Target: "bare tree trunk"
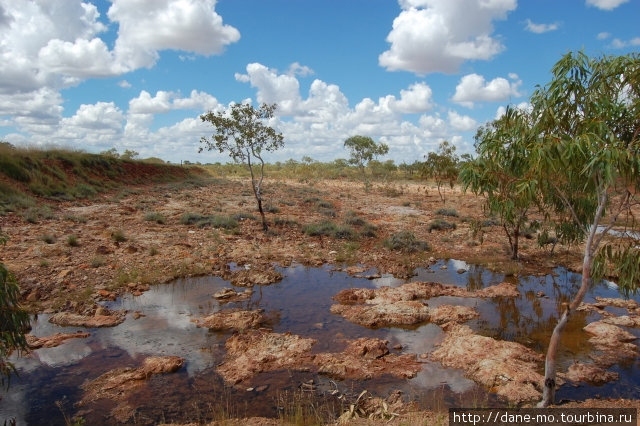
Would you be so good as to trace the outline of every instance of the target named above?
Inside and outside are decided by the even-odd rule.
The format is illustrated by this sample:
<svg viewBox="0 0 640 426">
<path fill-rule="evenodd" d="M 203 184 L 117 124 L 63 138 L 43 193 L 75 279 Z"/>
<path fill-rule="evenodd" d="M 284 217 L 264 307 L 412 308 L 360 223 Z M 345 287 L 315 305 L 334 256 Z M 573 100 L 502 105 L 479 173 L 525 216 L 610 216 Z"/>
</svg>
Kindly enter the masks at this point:
<svg viewBox="0 0 640 426">
<path fill-rule="evenodd" d="M 258 205 L 258 209 L 261 216 L 263 229 L 264 233 L 268 231 L 268 227 L 266 219 L 262 205 L 261 192 L 260 187 L 263 180 L 264 174 L 264 163 L 262 158 L 258 157 L 262 163 L 261 166 L 261 174 L 260 179 L 257 183 L 256 181 L 252 166 L 251 159 L 251 153 L 247 152 L 248 163 L 248 167 L 250 171 L 251 175 L 251 181 L 252 189 Z"/>
<path fill-rule="evenodd" d="M 556 357 L 561 334 L 569 320 L 570 316 L 575 312 L 582 302 L 588 290 L 590 280 L 593 257 L 602 239 L 602 235 L 597 241 L 595 237 L 599 223 L 603 215 L 607 199 L 607 189 L 606 187 L 600 191 L 598 198 L 598 206 L 595 213 L 593 222 L 585 246 L 583 262 L 581 286 L 573 300 L 566 308 L 552 334 L 545 361 L 545 375 L 542 400 L 539 402 L 538 407 L 546 407 L 555 402 L 556 374 Z"/>
</svg>

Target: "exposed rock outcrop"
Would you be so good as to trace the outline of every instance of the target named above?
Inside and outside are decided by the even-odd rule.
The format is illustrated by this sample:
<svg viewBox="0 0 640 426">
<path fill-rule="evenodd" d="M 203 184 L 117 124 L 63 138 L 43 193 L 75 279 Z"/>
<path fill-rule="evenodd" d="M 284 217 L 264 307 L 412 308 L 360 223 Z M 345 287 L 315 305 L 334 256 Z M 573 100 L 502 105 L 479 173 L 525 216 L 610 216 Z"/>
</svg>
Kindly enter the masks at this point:
<svg viewBox="0 0 640 426">
<path fill-rule="evenodd" d="M 450 324 L 445 327 L 447 333 L 445 339 L 431 355 L 431 359 L 440 362 L 447 367 L 463 369 L 468 377 L 514 403 L 520 403 L 539 399 L 541 395 L 541 386 L 544 380 L 538 367 L 545 357 L 518 343 L 498 340 L 489 337 L 477 335 L 466 325 Z"/>
<path fill-rule="evenodd" d="M 39 337 L 34 336 L 29 334 L 25 336 L 28 345 L 30 349 L 49 348 L 56 347 L 70 339 L 77 338 L 86 338 L 90 336 L 90 333 L 79 331 L 75 333 L 57 333 L 51 336 Z"/>
<path fill-rule="evenodd" d="M 208 329 L 217 331 L 226 330 L 234 330 L 241 331 L 253 328 L 258 328 L 265 320 L 262 309 L 251 311 L 236 309 L 230 309 L 217 312 L 200 320 L 194 320 L 198 327 L 208 328 Z"/>
<path fill-rule="evenodd" d="M 217 368 L 218 372 L 227 383 L 235 384 L 251 377 L 261 372 L 287 368 L 301 370 L 308 369 L 312 359 L 310 352 L 312 346 L 317 340 L 302 337 L 288 333 L 276 333 L 259 330 L 254 330 L 243 334 L 238 334 L 229 338 L 226 343 L 227 354 L 224 362 Z"/>
</svg>

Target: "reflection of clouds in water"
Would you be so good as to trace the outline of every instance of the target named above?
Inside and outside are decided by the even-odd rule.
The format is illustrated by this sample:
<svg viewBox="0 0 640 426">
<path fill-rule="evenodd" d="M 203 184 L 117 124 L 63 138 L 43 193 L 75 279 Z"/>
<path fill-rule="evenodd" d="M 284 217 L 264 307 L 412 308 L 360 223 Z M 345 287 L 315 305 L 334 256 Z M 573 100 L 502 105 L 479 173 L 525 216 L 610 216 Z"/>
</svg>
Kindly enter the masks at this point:
<svg viewBox="0 0 640 426">
<path fill-rule="evenodd" d="M 401 285 L 406 281 L 394 277 L 392 274 L 382 274 L 381 278 L 379 278 L 372 280 L 372 284 L 377 288 L 386 286 L 391 287 L 395 287 Z"/>
<path fill-rule="evenodd" d="M 454 393 L 461 393 L 467 391 L 477 385 L 470 379 L 464 377 L 464 371 L 456 369 L 444 368 L 440 363 L 434 362 L 422 363 L 422 369 L 412 381 L 412 384 L 420 387 L 425 390 L 432 390 L 447 385 Z"/>
<path fill-rule="evenodd" d="M 112 308 L 124 309 L 143 312 L 145 316 L 135 321 L 129 313 L 128 320 L 108 333 L 101 334 L 100 340 L 105 347 L 117 346 L 125 350 L 133 357 L 139 354 L 179 356 L 185 358 L 187 371 L 191 375 L 211 366 L 214 361 L 210 352 L 201 350 L 212 346 L 211 338 L 207 329 L 197 328 L 193 320 L 221 310 L 211 295 L 227 284 L 223 280 L 212 278 L 200 278 L 191 280 L 188 286 L 185 280 L 176 284 L 158 286 L 138 297 L 126 297 L 122 299 L 120 306 L 112 306 Z"/>
<path fill-rule="evenodd" d="M 72 364 L 91 354 L 92 350 L 83 339 L 70 339 L 58 347 L 50 348 L 45 348 L 37 350 L 34 354 L 39 360 L 43 364 L 53 367 L 59 367 Z"/>
<path fill-rule="evenodd" d="M 463 371 L 455 369 L 444 368 L 440 363 L 434 362 L 426 362 L 422 363 L 422 369 L 414 379 L 411 379 L 412 386 L 416 386 L 421 388 L 426 391 L 438 388 L 445 384 L 449 386 L 453 392 L 463 392 L 468 390 L 476 384 L 474 382 L 464 377 Z M 389 329 L 386 339 L 392 342 L 399 342 L 403 347 L 402 353 L 413 353 L 418 354 L 426 353 L 430 354 L 444 338 L 444 333 L 441 328 L 433 324 L 426 324 L 415 330 Z"/>
<path fill-rule="evenodd" d="M 467 271 L 468 271 L 470 267 L 468 263 L 462 260 L 450 259 L 450 267 L 456 271 L 461 269 Z"/>
<path fill-rule="evenodd" d="M 6 421 L 13 418 L 16 420 L 16 424 L 27 424 L 23 420 L 28 412 L 28 408 L 26 405 L 26 401 L 28 401 L 28 392 L 27 385 L 23 384 L 15 384 L 12 382 L 10 389 L 7 393 L 5 386 L 3 386 L 0 391 L 0 421 Z"/>
</svg>

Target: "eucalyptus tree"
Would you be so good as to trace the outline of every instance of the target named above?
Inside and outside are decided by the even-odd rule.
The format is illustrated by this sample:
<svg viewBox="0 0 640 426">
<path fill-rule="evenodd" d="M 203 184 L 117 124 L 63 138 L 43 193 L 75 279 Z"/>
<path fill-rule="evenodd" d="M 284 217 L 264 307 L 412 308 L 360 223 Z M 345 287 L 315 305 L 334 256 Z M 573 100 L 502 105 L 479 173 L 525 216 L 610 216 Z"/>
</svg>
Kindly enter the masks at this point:
<svg viewBox="0 0 640 426">
<path fill-rule="evenodd" d="M 531 117 L 524 111 L 509 107 L 503 116 L 479 129 L 475 137 L 475 146 L 478 156 L 474 160 L 469 159 L 461 166 L 460 177 L 464 190 L 470 189 L 473 193 L 486 196 L 486 209 L 493 214 L 498 215 L 509 242 L 512 259 L 517 260 L 519 256 L 519 238 L 531 210 L 535 207 L 538 187 L 536 179 L 532 178 L 530 170 L 531 166 L 528 145 L 534 136 Z"/>
<path fill-rule="evenodd" d="M 458 166 L 459 157 L 455 154 L 456 147 L 447 141 L 443 141 L 439 146 L 437 152 L 430 152 L 425 156 L 426 160 L 423 164 L 423 175 L 430 178 L 434 179 L 436 182 L 438 193 L 442 202 L 445 203 L 445 198 L 441 188 L 447 182 L 452 189 L 457 180 L 459 171 Z"/>
<path fill-rule="evenodd" d="M 366 136 L 356 135 L 345 140 L 344 147 L 348 149 L 350 153 L 349 163 L 358 167 L 365 181 L 365 184 L 369 184 L 366 178 L 365 166 L 371 161 L 379 156 L 387 154 L 389 150 L 388 145 L 381 143 L 377 144 L 372 138 Z"/>
<path fill-rule="evenodd" d="M 234 161 L 239 164 L 245 164 L 250 171 L 252 188 L 262 220 L 263 231 L 267 231 L 268 227 L 262 204 L 262 196 L 261 189 L 264 177 L 264 169 L 265 163 L 263 157 L 264 151 L 271 152 L 281 148 L 284 144 L 283 134 L 277 132 L 264 121 L 272 120 L 277 104 L 263 104 L 257 109 L 248 104 L 235 104 L 227 111 L 209 112 L 200 116 L 201 120 L 212 124 L 216 131 L 211 138 L 202 137 L 200 141 L 202 145 L 198 151 L 217 149 L 220 153 L 227 152 Z M 255 163 L 259 161 L 259 168 Z"/>
<path fill-rule="evenodd" d="M 543 398 L 538 406 L 546 406 L 554 402 L 556 382 L 556 356 L 562 331 L 583 300 L 591 282 L 606 274 L 616 276 L 619 288 L 625 293 L 635 293 L 640 281 L 640 248 L 637 236 L 640 226 L 634 215 L 640 203 L 640 56 L 636 53 L 623 56 L 590 58 L 581 52 L 567 54 L 553 66 L 551 82 L 535 91 L 531 98 L 538 136 L 527 143 L 531 164 L 532 179 L 538 179 L 543 204 L 558 227 L 574 240 L 584 242 L 581 286 L 569 304 L 565 305 L 551 337 L 546 356 Z M 615 226 L 624 228 L 621 237 L 613 238 L 607 233 Z"/>
<path fill-rule="evenodd" d="M 7 359 L 11 352 L 15 350 L 22 352 L 28 350 L 28 346 L 25 338 L 25 332 L 29 329 L 30 325 L 28 314 L 19 304 L 20 294 L 19 287 L 14 275 L 7 269 L 3 263 L 0 263 L 0 383 L 4 386 L 6 377 L 8 387 L 12 372 L 15 372 L 15 368 L 11 362 Z M 3 245 L 7 243 L 7 237 L 0 228 L 0 244 Z"/>
</svg>

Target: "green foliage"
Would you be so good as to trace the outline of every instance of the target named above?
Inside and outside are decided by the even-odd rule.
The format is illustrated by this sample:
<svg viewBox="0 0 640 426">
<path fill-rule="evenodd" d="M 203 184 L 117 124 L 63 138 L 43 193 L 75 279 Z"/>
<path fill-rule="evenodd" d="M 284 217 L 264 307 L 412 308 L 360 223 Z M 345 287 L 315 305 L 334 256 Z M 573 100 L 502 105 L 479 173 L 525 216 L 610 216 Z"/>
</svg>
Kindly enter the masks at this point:
<svg viewBox="0 0 640 426">
<path fill-rule="evenodd" d="M 428 227 L 428 231 L 430 232 L 434 230 L 452 230 L 457 228 L 456 224 L 445 220 L 440 218 L 436 218 L 429 223 Z"/>
<path fill-rule="evenodd" d="M 160 213 L 158 212 L 150 212 L 146 214 L 145 213 L 144 220 L 147 221 L 155 222 L 158 224 L 165 224 L 166 222 L 166 217 Z"/>
<path fill-rule="evenodd" d="M 444 193 L 440 190 L 444 183 L 448 183 L 452 189 L 458 177 L 458 157 L 455 153 L 456 147 L 448 142 L 444 140 L 439 146 L 437 152 L 431 152 L 426 156 L 426 160 L 423 164 L 422 175 L 435 180 L 437 185 L 439 195 L 442 201 L 445 201 Z"/>
<path fill-rule="evenodd" d="M 460 177 L 465 191 L 469 189 L 476 194 L 486 196 L 485 206 L 490 213 L 498 216 L 509 241 L 513 260 L 518 258 L 519 237 L 530 210 L 535 207 L 538 198 L 539 180 L 533 177 L 530 171 L 532 166 L 529 144 L 536 136 L 532 117 L 526 112 L 508 107 L 503 116 L 479 129 L 475 137 L 478 156 L 475 160 L 466 161 L 461 168 Z"/>
<path fill-rule="evenodd" d="M 9 386 L 11 374 L 16 372 L 15 367 L 6 358 L 15 350 L 21 352 L 29 350 L 25 337 L 25 333 L 30 326 L 28 313 L 19 305 L 20 294 L 19 287 L 14 275 L 6 269 L 5 265 L 0 262 L 0 384 L 4 387 L 6 378 L 7 387 Z M 5 244 L 7 239 L 0 229 L 0 243 Z"/>
<path fill-rule="evenodd" d="M 113 241 L 118 243 L 127 241 L 127 237 L 124 232 L 120 228 L 116 230 L 111 232 L 111 238 Z"/>
<path fill-rule="evenodd" d="M 445 208 L 441 208 L 436 211 L 436 214 L 444 216 L 454 217 L 458 217 L 459 216 L 456 210 L 455 209 Z"/>
<path fill-rule="evenodd" d="M 427 251 L 431 249 L 430 245 L 425 241 L 418 240 L 412 232 L 408 231 L 400 231 L 400 232 L 393 234 L 388 238 L 383 241 L 383 245 L 390 250 L 399 251 L 407 253 L 411 253 L 421 251 Z"/>
<path fill-rule="evenodd" d="M 195 213 L 186 213 L 181 216 L 180 222 L 181 224 L 190 225 L 194 224 L 200 228 L 202 228 L 210 226 L 215 228 L 234 229 L 239 226 L 237 220 L 232 216 L 208 215 L 203 215 Z"/>
<path fill-rule="evenodd" d="M 250 172 L 252 187 L 262 219 L 263 229 L 266 233 L 268 227 L 262 206 L 261 186 L 264 178 L 264 166 L 263 151 L 272 152 L 284 146 L 284 137 L 264 122 L 273 118 L 277 105 L 262 104 L 257 110 L 251 104 L 234 104 L 228 112 L 209 112 L 200 116 L 202 121 L 211 123 L 217 131 L 210 139 L 202 136 L 199 152 L 205 149 L 210 150 L 217 149 L 220 153 L 227 152 L 235 162 L 245 164 Z M 253 162 L 260 161 L 259 176 L 255 174 Z"/>
<path fill-rule="evenodd" d="M 388 153 L 389 147 L 383 143 L 377 144 L 369 137 L 357 135 L 349 138 L 344 142 L 344 147 L 348 149 L 350 154 L 349 163 L 359 168 L 363 177 L 366 179 L 365 166 L 375 158 Z"/>
<path fill-rule="evenodd" d="M 79 244 L 78 237 L 74 234 L 67 236 L 67 245 L 71 247 L 75 247 L 79 246 Z"/>
<path fill-rule="evenodd" d="M 315 224 L 308 224 L 303 227 L 303 232 L 311 236 L 329 236 L 338 239 L 355 240 L 357 236 L 356 232 L 350 227 L 346 225 L 341 226 L 329 221 L 325 221 Z"/>
</svg>

